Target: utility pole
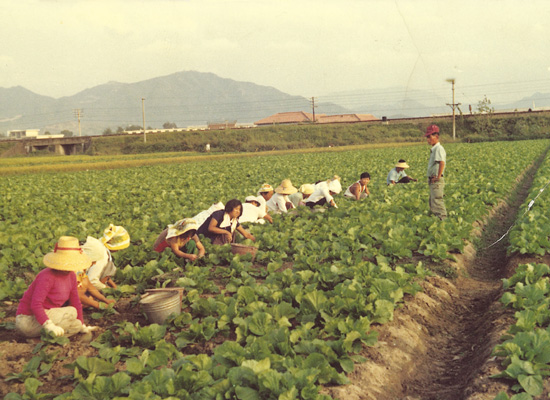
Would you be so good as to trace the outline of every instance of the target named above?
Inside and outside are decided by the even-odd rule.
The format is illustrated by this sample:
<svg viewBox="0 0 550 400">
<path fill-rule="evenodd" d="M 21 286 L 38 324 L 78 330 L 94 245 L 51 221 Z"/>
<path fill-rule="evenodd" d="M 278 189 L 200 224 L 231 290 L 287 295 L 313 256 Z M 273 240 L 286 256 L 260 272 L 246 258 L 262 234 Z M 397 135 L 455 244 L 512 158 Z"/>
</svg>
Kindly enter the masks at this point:
<svg viewBox="0 0 550 400">
<path fill-rule="evenodd" d="M 78 121 L 79 136 L 81 136 L 81 126 L 80 119 L 82 114 L 82 110 L 80 109 L 74 109 L 74 115 L 77 117 Z"/>
<path fill-rule="evenodd" d="M 142 98 L 142 109 L 143 125 L 144 143 L 146 143 L 146 139 L 145 122 L 145 117 L 144 104 L 145 98 Z"/>
<path fill-rule="evenodd" d="M 456 137 L 456 133 L 455 114 L 455 109 L 462 103 L 455 103 L 455 80 L 456 79 L 452 78 L 451 79 L 447 79 L 446 81 L 451 83 L 452 85 L 452 104 L 446 103 L 448 106 L 452 107 L 453 117 L 453 141 Z"/>
<path fill-rule="evenodd" d="M 313 123 L 317 122 L 316 121 L 315 114 L 315 98 L 313 97 L 311 97 L 312 109 L 313 119 Z"/>
</svg>

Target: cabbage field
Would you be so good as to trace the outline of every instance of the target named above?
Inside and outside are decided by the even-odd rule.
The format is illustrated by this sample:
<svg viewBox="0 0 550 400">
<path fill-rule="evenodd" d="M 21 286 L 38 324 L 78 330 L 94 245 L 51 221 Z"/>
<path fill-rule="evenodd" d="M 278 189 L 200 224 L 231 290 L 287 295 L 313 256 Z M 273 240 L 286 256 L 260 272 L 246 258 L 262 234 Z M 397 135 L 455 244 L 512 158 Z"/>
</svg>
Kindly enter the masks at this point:
<svg viewBox="0 0 550 400">
<path fill-rule="evenodd" d="M 57 355 L 64 341 L 51 339 L 26 360 L 24 367 L 3 376 L 13 385 L 7 398 L 110 399 L 329 399 L 326 388 L 347 384 L 356 365 L 366 362 L 360 349 L 377 344 L 378 328 L 393 319 L 394 311 L 422 289 L 422 281 L 432 273 L 454 279 L 459 273 L 452 263 L 477 236 L 477 224 L 509 193 L 517 178 L 547 150 L 550 140 L 444 145 L 447 152 L 445 200 L 449 218 L 441 221 L 429 213 L 425 172 L 430 149 L 427 145 L 333 152 L 311 153 L 220 159 L 111 170 L 32 174 L 0 177 L 0 299 L 3 303 L 0 335 L 12 331 L 16 304 L 36 273 L 43 268 L 42 258 L 62 235 L 77 236 L 82 243 L 88 236 L 98 237 L 109 223 L 125 226 L 131 236 L 131 247 L 114 254 L 119 288 L 106 291 L 116 302 L 130 304 L 132 318 L 111 305 L 96 312 L 84 311 L 88 324 L 102 327 L 87 352 L 73 354 L 73 359 L 63 360 Z M 206 241 L 206 257 L 188 265 L 168 252 L 160 254 L 151 251 L 156 237 L 168 224 L 206 209 L 213 203 L 255 194 L 264 181 L 274 186 L 287 177 L 296 186 L 340 175 L 344 188 L 356 181 L 364 170 L 371 174 L 370 197 L 358 202 L 336 195 L 337 209 L 332 208 L 323 213 L 301 208 L 293 215 L 274 215 L 274 223 L 247 227 L 256 238 L 257 254 L 253 262 L 250 256 L 233 255 L 228 245 L 216 247 Z M 139 306 L 139 299 L 146 289 L 171 286 L 185 287 L 182 314 L 169 318 L 164 325 L 149 324 Z M 386 186 L 386 175 L 400 158 L 411 166 L 407 173 L 420 181 L 406 185 Z M 515 253 L 535 244 L 531 233 L 511 232 Z M 46 378 L 54 363 L 67 364 L 55 383 Z"/>
</svg>

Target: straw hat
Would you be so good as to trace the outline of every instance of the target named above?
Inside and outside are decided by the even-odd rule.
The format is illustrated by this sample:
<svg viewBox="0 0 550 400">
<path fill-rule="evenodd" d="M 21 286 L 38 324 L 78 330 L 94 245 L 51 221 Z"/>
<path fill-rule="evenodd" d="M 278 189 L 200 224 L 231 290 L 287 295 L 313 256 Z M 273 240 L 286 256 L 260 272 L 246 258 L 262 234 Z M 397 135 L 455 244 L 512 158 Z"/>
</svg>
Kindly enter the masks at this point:
<svg viewBox="0 0 550 400">
<path fill-rule="evenodd" d="M 130 237 L 127 231 L 121 226 L 117 226 L 110 224 L 104 231 L 103 237 L 99 240 L 110 250 L 116 251 L 124 249 L 128 247 L 130 243 Z"/>
<path fill-rule="evenodd" d="M 258 192 L 259 193 L 271 192 L 274 191 L 273 187 L 270 185 L 266 183 L 264 183 L 261 187 Z"/>
<path fill-rule="evenodd" d="M 90 267 L 92 263 L 91 259 L 82 251 L 78 240 L 76 237 L 66 236 L 59 237 L 59 239 L 54 248 L 53 252 L 47 253 L 43 258 L 44 265 L 52 269 L 63 271 L 77 271 L 84 270 Z"/>
<path fill-rule="evenodd" d="M 409 166 L 406 162 L 400 162 L 395 165 L 396 168 L 401 168 L 405 169 L 410 167 Z"/>
<path fill-rule="evenodd" d="M 275 189 L 275 193 L 286 195 L 294 194 L 299 190 L 293 186 L 290 179 L 284 179 L 279 186 Z"/>
<path fill-rule="evenodd" d="M 185 233 L 191 230 L 197 230 L 198 226 L 195 220 L 190 218 L 186 218 L 176 222 L 175 224 L 168 225 L 168 231 L 166 237 L 166 239 L 183 235 Z"/>
<path fill-rule="evenodd" d="M 306 195 L 310 195 L 314 192 L 315 188 L 316 187 L 312 184 L 304 184 L 299 188 L 300 192 Z"/>
</svg>

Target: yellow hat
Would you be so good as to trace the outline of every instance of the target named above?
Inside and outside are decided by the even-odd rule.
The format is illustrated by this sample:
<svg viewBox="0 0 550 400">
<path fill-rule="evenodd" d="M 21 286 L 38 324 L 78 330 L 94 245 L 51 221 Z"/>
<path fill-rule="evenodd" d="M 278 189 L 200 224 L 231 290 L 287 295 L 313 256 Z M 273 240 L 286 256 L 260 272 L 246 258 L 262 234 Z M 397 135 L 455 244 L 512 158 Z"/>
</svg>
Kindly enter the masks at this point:
<svg viewBox="0 0 550 400">
<path fill-rule="evenodd" d="M 264 183 L 259 190 L 258 193 L 272 192 L 274 190 L 272 186 L 270 184 Z"/>
<path fill-rule="evenodd" d="M 121 226 L 117 226 L 110 224 L 104 231 L 103 237 L 99 240 L 110 250 L 116 251 L 124 249 L 130 246 L 130 237 L 127 231 Z"/>
<path fill-rule="evenodd" d="M 190 218 L 186 218 L 176 222 L 175 224 L 168 225 L 168 231 L 166 237 L 166 239 L 183 235 L 185 233 L 191 230 L 197 230 L 198 226 L 195 220 Z"/>
<path fill-rule="evenodd" d="M 46 254 L 43 258 L 44 265 L 52 269 L 64 271 L 79 271 L 84 270 L 90 267 L 92 263 L 91 259 L 82 251 L 78 240 L 76 237 L 66 236 L 61 236 L 54 247 L 54 251 Z"/>
<path fill-rule="evenodd" d="M 275 193 L 277 193 L 285 195 L 289 195 L 297 192 L 299 190 L 293 186 L 290 179 L 284 179 L 279 186 L 275 189 Z"/>
<path fill-rule="evenodd" d="M 300 192 L 306 195 L 311 195 L 315 190 L 315 186 L 312 184 L 303 184 L 300 188 Z"/>
</svg>

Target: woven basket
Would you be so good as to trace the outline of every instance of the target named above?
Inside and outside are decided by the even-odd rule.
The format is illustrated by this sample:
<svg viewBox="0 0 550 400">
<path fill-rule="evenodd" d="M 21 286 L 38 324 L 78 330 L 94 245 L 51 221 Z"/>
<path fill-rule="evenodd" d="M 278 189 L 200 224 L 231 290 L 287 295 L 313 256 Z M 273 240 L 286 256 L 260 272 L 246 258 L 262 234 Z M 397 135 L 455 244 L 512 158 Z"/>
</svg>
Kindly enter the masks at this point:
<svg viewBox="0 0 550 400">
<path fill-rule="evenodd" d="M 252 256 L 252 261 L 254 261 L 256 253 L 258 249 L 257 248 L 253 246 L 249 246 L 235 243 L 231 243 L 231 250 L 233 254 L 240 254 L 242 255 L 247 254 L 251 254 Z"/>
</svg>

